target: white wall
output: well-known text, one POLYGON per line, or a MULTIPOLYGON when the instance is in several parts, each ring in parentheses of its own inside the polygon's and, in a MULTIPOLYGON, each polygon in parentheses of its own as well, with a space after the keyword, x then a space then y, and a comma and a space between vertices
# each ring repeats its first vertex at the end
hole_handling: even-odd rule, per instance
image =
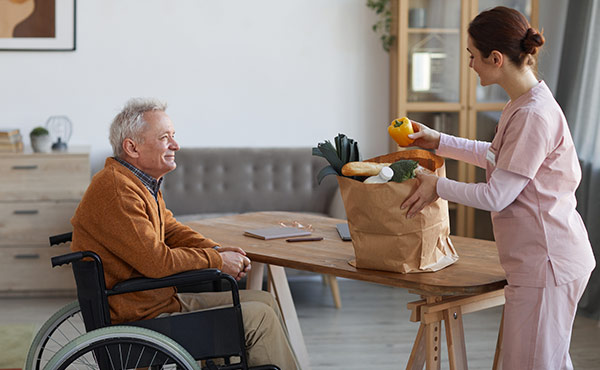
MULTIPOLYGON (((75 126, 71 143, 91 145, 93 173, 99 169, 110 152, 107 136, 109 122, 127 99, 134 96, 152 96, 167 100, 181 146, 312 146, 341 132, 359 141, 364 158, 387 153, 388 140, 385 128, 388 123, 388 59, 371 27, 376 19, 364 0, 101 0, 80 0, 77 4, 77 50, 73 52, 0 52, 0 127, 19 127, 25 135, 35 126, 44 123, 50 115, 69 115, 75 126)), ((541 22, 547 36, 560 37, 559 43, 553 40, 539 63, 542 74, 552 88, 555 84, 562 39, 562 25, 557 6, 565 8, 560 0, 542 0, 541 22)))
POLYGON ((365 157, 383 154, 387 151, 388 97, 388 59, 371 27, 376 18, 362 0, 290 1, 268 0, 237 1, 179 0, 79 0, 77 6, 77 50, 73 52, 0 52, 0 127, 18 127, 26 134, 36 125, 43 124, 50 115, 63 114, 70 117, 75 127, 71 143, 91 145, 93 172, 101 168, 105 156, 110 155, 107 133, 110 121, 130 96, 154 96, 169 102, 168 112, 174 122, 180 144, 186 146, 312 146, 341 132, 359 141, 365 157))

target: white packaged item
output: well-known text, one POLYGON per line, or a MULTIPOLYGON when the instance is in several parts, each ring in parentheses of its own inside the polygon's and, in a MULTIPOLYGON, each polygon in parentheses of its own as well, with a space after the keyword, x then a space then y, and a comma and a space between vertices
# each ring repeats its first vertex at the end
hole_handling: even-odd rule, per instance
POLYGON ((364 183, 372 184, 379 183, 386 183, 392 178, 394 174, 393 170, 389 167, 386 166, 381 169, 378 175, 372 176, 364 180, 364 183))

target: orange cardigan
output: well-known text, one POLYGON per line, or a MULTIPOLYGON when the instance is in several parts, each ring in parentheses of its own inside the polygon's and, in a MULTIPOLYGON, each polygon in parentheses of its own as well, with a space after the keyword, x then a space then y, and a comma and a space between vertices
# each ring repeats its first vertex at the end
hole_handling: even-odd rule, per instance
MULTIPOLYGON (((211 268, 222 268, 222 260, 220 254, 212 248, 218 244, 177 221, 166 207, 160 191, 158 195, 158 204, 150 192, 132 172, 112 158, 107 158, 104 168, 94 176, 71 221, 73 228, 73 241, 70 248, 74 251, 92 251, 98 254, 103 262, 106 284, 109 289, 119 282, 137 277, 147 277, 156 278, 194 269, 211 268)), ((108 297, 112 323, 119 323, 151 318, 166 312, 177 312, 181 310, 181 306, 176 296, 176 288, 164 288, 156 290, 130 293, 108 297)))

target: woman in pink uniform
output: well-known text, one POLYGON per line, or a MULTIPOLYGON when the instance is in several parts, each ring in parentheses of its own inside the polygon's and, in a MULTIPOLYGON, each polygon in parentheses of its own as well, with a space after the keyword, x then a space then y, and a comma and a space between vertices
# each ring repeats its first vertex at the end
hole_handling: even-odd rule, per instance
POLYGON ((407 209, 407 217, 413 216, 439 196, 447 200, 490 211, 501 264, 507 275, 508 284, 505 288, 503 368, 508 370, 531 369, 573 369, 568 351, 577 304, 596 264, 584 223, 576 210, 575 191, 581 179, 581 171, 576 152, 564 114, 545 83, 537 80, 534 70, 536 51, 545 43, 542 35, 532 28, 522 14, 510 8, 497 7, 479 14, 469 25, 468 50, 470 54, 470 67, 479 75, 482 86, 499 84, 511 98, 503 111, 493 141, 489 143, 459 138, 437 132, 417 122, 413 122, 416 133, 411 135, 416 145, 428 149, 436 149, 439 155, 467 162, 486 169, 486 183, 463 183, 427 174, 419 175, 420 184, 415 193, 404 201, 400 208, 407 209))

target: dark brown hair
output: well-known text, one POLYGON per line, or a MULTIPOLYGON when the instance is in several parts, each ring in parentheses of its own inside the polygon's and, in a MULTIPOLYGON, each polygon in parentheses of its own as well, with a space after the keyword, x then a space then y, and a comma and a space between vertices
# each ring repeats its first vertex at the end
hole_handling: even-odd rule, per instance
POLYGON ((531 27, 525 16, 516 10, 505 7, 499 6, 483 12, 473 19, 468 28, 468 33, 472 40, 475 46, 481 53, 484 58, 488 57, 493 50, 496 50, 507 56, 517 67, 521 67, 527 59, 528 66, 535 64, 535 57, 527 58, 529 56, 534 56, 539 48, 543 45, 545 40, 541 33, 531 27))

